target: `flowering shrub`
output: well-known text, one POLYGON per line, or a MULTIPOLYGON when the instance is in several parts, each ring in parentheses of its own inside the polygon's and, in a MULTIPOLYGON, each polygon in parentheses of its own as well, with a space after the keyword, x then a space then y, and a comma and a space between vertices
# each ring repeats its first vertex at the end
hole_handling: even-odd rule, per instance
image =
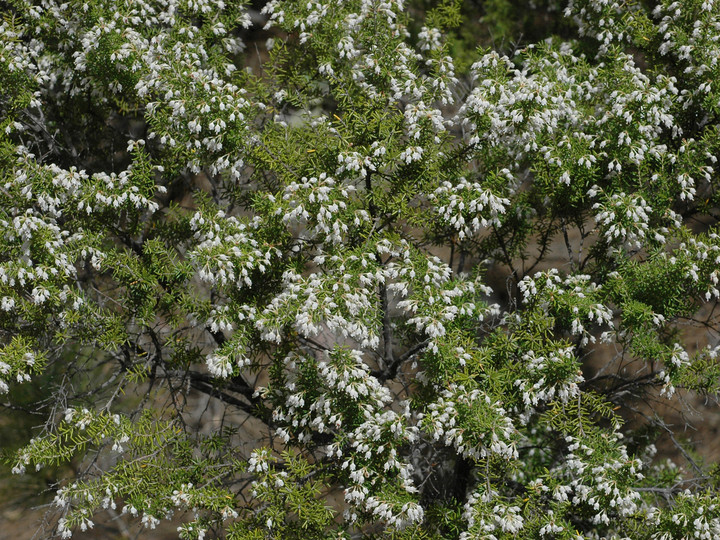
POLYGON ((0 31, 0 395, 42 416, 31 440, 5 451, 8 468, 18 475, 73 462, 74 478, 57 477, 51 535, 68 538, 112 514, 152 529, 171 519, 181 539, 338 538, 720 538, 719 464, 682 436, 676 410, 688 412, 697 396, 715 403, 720 386, 719 293, 720 3, 713 0, 487 2, 481 26, 472 27, 463 3, 386 0, 272 0, 259 6, 220 0, 13 0, 4 4, 0 31), (542 16, 557 33, 515 49, 471 47, 466 28, 494 28, 507 37, 530 17, 513 18, 513 9, 542 16))

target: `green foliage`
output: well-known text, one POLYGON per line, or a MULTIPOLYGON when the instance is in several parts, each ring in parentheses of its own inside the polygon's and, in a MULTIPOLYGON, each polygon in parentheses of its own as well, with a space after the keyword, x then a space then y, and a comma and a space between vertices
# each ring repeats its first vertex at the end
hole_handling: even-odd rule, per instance
POLYGON ((13 0, 3 5, 0 27, 0 393, 41 420, 30 433, 25 415, 7 414, 25 440, 7 442, 5 462, 17 476, 32 468, 55 488, 53 535, 66 538, 115 512, 152 530, 163 520, 177 520, 179 538, 279 539, 382 538, 714 538, 720 536, 717 464, 680 436, 670 410, 700 398, 716 400, 720 389, 718 176, 720 90, 719 5, 716 1, 496 0, 487 2, 372 0, 327 1, 272 0, 261 7, 218 0, 111 2, 13 0))

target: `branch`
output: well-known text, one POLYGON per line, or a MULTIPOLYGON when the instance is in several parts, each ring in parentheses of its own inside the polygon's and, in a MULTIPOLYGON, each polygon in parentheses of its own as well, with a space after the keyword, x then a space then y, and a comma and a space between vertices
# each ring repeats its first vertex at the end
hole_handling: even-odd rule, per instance
POLYGON ((217 387, 196 378, 190 378, 190 386, 195 389, 210 396, 215 397, 228 404, 235 406, 245 412, 249 415, 254 417, 258 417, 255 407, 229 394, 218 389, 217 387))
POLYGON ((388 303, 387 290, 384 284, 380 284, 379 291, 383 319, 382 323, 383 327, 383 356, 381 361, 382 365, 379 366, 381 371, 385 371, 387 367, 394 363, 393 358, 392 328, 388 308, 388 303))
POLYGON ((655 418, 651 418, 647 415, 639 410, 628 405, 626 405, 627 408, 643 417, 654 425, 658 426, 668 433, 669 436, 674 445, 692 467, 696 471, 700 477, 704 477, 702 469, 688 453, 679 441, 675 437, 674 433, 661 418, 656 415, 655 418))
POLYGON ((371 375, 375 377, 381 382, 393 379, 397 374, 399 367, 405 362, 414 356, 428 346, 431 340, 426 340, 416 345, 407 351, 391 364, 387 365, 384 370, 371 371, 371 375))

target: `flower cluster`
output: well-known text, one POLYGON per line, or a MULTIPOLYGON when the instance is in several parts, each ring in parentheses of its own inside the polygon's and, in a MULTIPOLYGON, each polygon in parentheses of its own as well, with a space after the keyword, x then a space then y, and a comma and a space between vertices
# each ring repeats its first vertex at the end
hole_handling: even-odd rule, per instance
POLYGON ((385 275, 388 282, 387 287, 398 299, 397 308, 409 316, 407 323, 414 326, 418 332, 424 333, 431 341, 431 349, 435 349, 440 338, 447 334, 446 326, 457 320, 469 320, 478 322, 497 311, 497 305, 488 305, 480 298, 490 295, 492 290, 479 279, 468 279, 458 276, 452 278, 452 270, 437 257, 427 256, 406 247, 400 246, 393 259, 385 267, 385 275))
POLYGON ((322 361, 316 362, 309 358, 293 355, 286 358, 284 377, 272 393, 279 406, 273 410, 273 420, 279 424, 278 434, 287 442, 292 437, 306 443, 311 442, 314 433, 333 434, 334 441, 326 449, 328 457, 338 460, 346 478, 345 500, 359 511, 368 512, 394 527, 399 527, 407 521, 416 522, 422 519, 423 509, 415 504, 394 505, 378 503, 383 484, 389 478, 396 478, 401 489, 409 493, 416 492, 411 477, 412 469, 399 453, 403 446, 416 440, 416 428, 409 425, 410 412, 407 403, 402 414, 387 408, 393 399, 388 389, 372 376, 359 351, 350 349, 337 348, 328 352, 322 361))
POLYGON ((258 241, 252 233, 262 225, 259 220, 245 223, 221 211, 214 215, 209 215, 197 212, 190 221, 190 227, 197 243, 193 250, 188 254, 188 258, 196 265, 199 278, 213 285, 241 287, 251 287, 253 284, 251 276, 256 272, 262 274, 269 268, 275 259, 281 255, 278 248, 268 243, 258 241))
POLYGON ((531 350, 522 357, 523 366, 527 371, 528 375, 527 379, 522 378, 518 379, 514 383, 522 393, 522 400, 525 406, 531 408, 537 407, 541 402, 549 402, 555 400, 565 403, 579 395, 580 389, 578 385, 584 380, 571 346, 554 351, 546 357, 537 355, 531 350))
POLYGON ((641 196, 629 196, 624 193, 615 193, 607 201, 595 203, 592 209, 598 211, 595 218, 607 242, 611 244, 616 243, 634 249, 639 249, 643 244, 643 239, 649 229, 648 223, 653 210, 641 196))
MULTIPOLYGON (((297 227, 307 226, 304 236, 309 240, 325 240, 333 244, 340 244, 346 239, 350 225, 358 226, 369 221, 369 214, 350 200, 356 190, 353 185, 340 183, 323 172, 317 177, 308 178, 303 177, 300 182, 292 182, 285 187, 281 205, 277 211, 282 211, 284 223, 297 227)), ((362 161, 355 157, 338 155, 344 165, 338 168, 338 173, 355 169, 362 175, 367 174, 362 161)), ((368 160, 368 167, 372 167, 368 160)))
POLYGON ((476 460, 489 459, 493 454, 508 460, 517 459, 518 455, 515 438, 516 431, 512 421, 501 404, 485 392, 479 389, 469 390, 462 386, 453 385, 442 393, 438 400, 430 404, 427 412, 421 416, 422 424, 435 440, 443 439, 446 445, 455 447, 458 452, 466 457, 470 457, 476 460))
POLYGON ((325 273, 314 273, 305 278, 288 270, 283 277, 285 284, 284 291, 275 297, 258 317, 255 323, 263 338, 269 341, 280 341, 282 329, 290 323, 302 336, 315 337, 325 328, 343 338, 350 338, 359 343, 361 347, 376 348, 379 344, 378 321, 378 299, 375 287, 382 277, 372 254, 350 255, 345 259, 334 257, 325 273), (350 271, 360 266, 365 271, 359 275, 350 271))
POLYGON ((524 521, 520 507, 498 498, 498 493, 491 489, 480 488, 469 496, 464 506, 463 518, 467 522, 469 530, 462 533, 460 539, 465 540, 472 540, 482 538, 498 538, 498 535, 519 533, 523 529, 524 521))
POLYGON ((568 452, 567 458, 562 465, 551 471, 551 473, 567 480, 568 489, 556 488, 553 495, 556 499, 570 501, 575 505, 587 505, 595 510, 592 517, 592 523, 610 524, 611 516, 629 516, 639 511, 641 495, 633 488, 633 482, 639 482, 644 478, 642 461, 628 457, 626 446, 620 444, 614 448, 615 456, 603 451, 603 462, 598 462, 596 455, 607 443, 607 439, 593 441, 567 435, 565 439, 568 452))
POLYGON ((553 268, 546 272, 539 272, 532 276, 525 276, 518 285, 523 297, 523 302, 530 306, 539 308, 543 313, 555 316, 569 326, 571 334, 580 336, 583 344, 596 341, 596 337, 589 331, 586 325, 608 326, 613 327, 613 312, 601 301, 603 292, 601 287, 595 283, 589 275, 577 274, 567 276, 563 280, 557 269, 553 268))
POLYGON ((14 381, 20 383, 31 380, 30 373, 40 371, 44 367, 45 359, 45 355, 35 350, 32 342, 20 336, 14 336, 8 344, 0 347, 0 394, 6 394, 9 390, 9 382, 14 381))
MULTIPOLYGON (((483 228, 501 225, 500 215, 505 214, 507 208, 510 204, 510 200, 496 195, 488 188, 476 182, 468 182, 465 178, 461 178, 457 184, 453 185, 449 182, 444 182, 432 195, 430 199, 435 205, 436 211, 443 221, 458 231, 458 235, 461 240, 472 236, 483 228)), ((511 182, 513 178, 507 169, 501 173, 508 175, 511 182)))

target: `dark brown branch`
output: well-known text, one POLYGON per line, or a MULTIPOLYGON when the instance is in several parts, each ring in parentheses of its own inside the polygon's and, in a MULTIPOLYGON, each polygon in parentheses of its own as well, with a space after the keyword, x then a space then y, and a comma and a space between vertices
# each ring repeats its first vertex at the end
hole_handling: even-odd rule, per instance
POLYGON ((383 370, 372 371, 371 374, 381 382, 394 379, 397 375, 398 370, 401 365, 428 346, 430 340, 426 340, 417 344, 395 360, 394 362, 390 364, 383 370))

